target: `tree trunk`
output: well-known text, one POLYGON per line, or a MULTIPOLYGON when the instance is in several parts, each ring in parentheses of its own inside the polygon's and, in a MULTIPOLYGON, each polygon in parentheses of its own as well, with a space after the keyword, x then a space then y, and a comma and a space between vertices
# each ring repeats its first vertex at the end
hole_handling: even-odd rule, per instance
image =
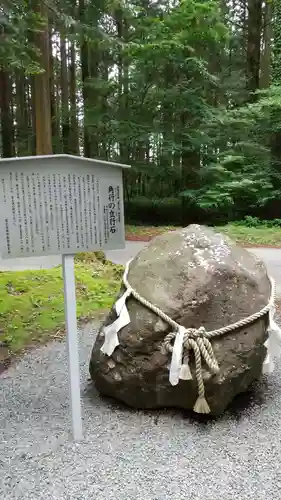
POLYGON ((266 2, 264 9, 264 18, 263 41, 263 49, 261 57, 261 67, 260 88, 268 88, 270 84, 271 62, 271 53, 272 33, 273 35, 272 26, 272 13, 273 15, 272 3, 266 2))
POLYGON ((14 131, 13 127, 12 104, 11 99, 12 101, 11 79, 8 73, 4 70, 0 70, 0 98, 1 120, 2 146, 2 153, 3 157, 14 157, 14 131))
MULTIPOLYGON (((100 155, 104 160, 108 160, 110 150, 110 146, 109 141, 107 130, 107 121, 108 121, 107 117, 108 113, 108 92, 107 88, 103 93, 102 98, 101 111, 103 120, 101 128, 101 134, 100 155)), ((103 60, 102 71, 102 78, 105 83, 108 84, 109 79, 108 56, 108 52, 104 51, 102 59, 103 60)))
POLYGON ((35 34, 35 39, 36 45, 40 53, 40 65, 43 70, 41 73, 34 76, 35 113, 36 139, 36 154, 39 155, 52 154, 52 139, 51 116, 49 77, 49 41, 48 18, 48 10, 43 2, 37 1, 34 8, 36 13, 40 15, 44 21, 44 25, 41 30, 41 31, 35 34))
MULTIPOLYGON (((273 49, 273 59, 272 78, 273 84, 280 84, 281 80, 281 6, 280 2, 274 2, 273 23, 274 42, 273 49)), ((281 160, 281 127, 273 132, 271 138, 271 147, 272 163, 276 171, 278 172, 277 181, 275 180, 278 190, 280 186, 280 184, 281 160)))
POLYGON ((70 51, 70 63, 69 67, 70 83, 70 121, 71 125, 70 130, 70 135, 69 152, 73 154, 79 154, 79 134, 77 118, 76 84, 76 59, 75 42, 71 42, 70 51))
POLYGON ((29 151, 30 149, 32 155, 36 155, 36 128, 35 105, 35 98, 34 83, 34 79, 33 77, 29 77, 28 82, 28 118, 30 130, 29 141, 29 151))
POLYGON ((256 98, 253 94, 259 87, 260 69, 261 43, 262 21, 262 0, 248 0, 248 28, 247 51, 247 65, 246 69, 247 85, 247 89, 250 94, 250 100, 254 100, 256 98))
POLYGON ((99 156, 99 138, 100 130, 99 126, 101 113, 101 107, 99 103, 99 88, 95 85, 99 77, 99 60, 98 43, 96 42, 90 51, 89 55, 90 77, 90 81, 93 87, 93 88, 89 94, 88 104, 92 113, 96 116, 91 127, 90 133, 91 151, 91 157, 95 157, 99 156))
POLYGON ((49 65, 50 71, 49 79, 50 91, 50 105, 51 121, 52 143, 53 153, 58 154, 62 152, 61 144, 59 115, 57 111, 56 81, 57 71, 56 67, 54 63, 56 59, 57 53, 53 54, 52 30, 49 28, 49 51, 50 61, 49 65))
MULTIPOLYGON (((126 42, 128 37, 128 25, 121 8, 117 8, 114 15, 119 43, 118 70, 118 95, 119 119, 120 123, 128 122, 130 118, 129 115, 128 101, 129 91, 129 66, 127 58, 122 52, 122 43, 126 42)), ((120 161, 126 164, 130 162, 130 146, 126 137, 119 140, 120 157, 120 161)), ((130 176, 129 171, 124 174, 130 176)), ((125 136, 124 132, 122 135, 125 136)))
MULTIPOLYGON (((89 71, 89 49, 88 44, 83 34, 80 42, 80 49, 82 81, 82 92, 84 112, 84 156, 91 157, 91 147, 89 134, 88 130, 87 117, 86 113, 88 102, 88 90, 87 86, 89 79, 90 74, 89 71)), ((79 18, 82 23, 85 19, 85 0, 79 0, 79 18)))
POLYGON ((63 152, 67 154, 69 149, 69 134, 70 130, 69 125, 69 98, 68 77, 67 56, 67 52, 65 36, 63 30, 62 30, 60 38, 60 45, 61 67, 61 96, 62 130, 63 152))
POLYGON ((273 84, 280 84, 281 80, 281 23, 281 3, 276 1, 274 4, 273 13, 273 35, 274 39, 273 50, 272 78, 273 84))
POLYGON ((22 72, 18 71, 16 74, 16 144, 17 154, 20 156, 26 156, 30 154, 28 140, 29 131, 28 112, 28 97, 27 93, 28 91, 26 78, 22 72))

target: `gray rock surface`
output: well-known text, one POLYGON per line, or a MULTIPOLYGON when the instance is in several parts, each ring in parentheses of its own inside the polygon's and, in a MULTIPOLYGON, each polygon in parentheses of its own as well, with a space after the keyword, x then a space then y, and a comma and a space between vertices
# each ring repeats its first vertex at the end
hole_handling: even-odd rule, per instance
MULTIPOLYGON (((131 264, 129 274, 129 282, 141 295, 160 308, 168 315, 186 328, 203 326, 209 331, 225 326, 258 311, 267 304, 270 294, 270 284, 265 266, 255 255, 237 246, 226 237, 202 226, 192 225, 185 229, 167 233, 156 238, 138 254, 131 264)), ((170 331, 168 326, 157 316, 134 299, 129 297, 127 304, 131 320, 130 324, 119 332, 120 345, 110 358, 99 351, 104 340, 102 333, 104 326, 110 324, 116 317, 113 309, 100 330, 92 352, 90 367, 91 376, 100 393, 114 397, 133 407, 151 409, 161 407, 176 407, 192 409, 197 397, 197 388, 195 376, 191 382, 181 380, 177 386, 171 386, 168 379, 169 373, 170 354, 165 354, 161 349, 164 337, 170 331)), ((213 415, 221 414, 236 395, 247 390, 254 380, 259 378, 266 351, 263 345, 266 339, 267 316, 248 326, 212 340, 213 349, 220 367, 220 373, 212 377, 207 369, 203 371, 207 399, 213 415)), ((190 364, 194 375, 194 365, 190 364)))

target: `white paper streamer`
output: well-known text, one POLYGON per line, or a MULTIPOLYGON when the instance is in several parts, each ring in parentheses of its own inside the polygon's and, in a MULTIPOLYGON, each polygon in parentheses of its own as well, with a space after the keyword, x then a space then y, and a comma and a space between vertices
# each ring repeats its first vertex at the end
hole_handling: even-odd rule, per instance
MULTIPOLYGON (((273 358, 269 353, 269 349, 267 352, 267 354, 265 360, 263 364, 262 370, 264 374, 271 374, 274 370, 274 365, 273 358)), ((269 343, 267 340, 264 345, 268 349, 269 345, 269 343)))
POLYGON ((126 299, 131 295, 131 290, 126 290, 123 295, 119 298, 115 304, 116 313, 118 317, 111 325, 104 327, 103 332, 105 336, 104 344, 102 345, 101 350, 105 355, 111 356, 115 349, 119 345, 118 332, 130 323, 130 317, 126 305, 126 299))
POLYGON ((183 351, 183 343, 185 331, 186 331, 185 327, 180 326, 177 332, 174 343, 173 349, 170 369, 169 376, 169 380, 171 385, 177 385, 179 381, 182 363, 183 351))
POLYGON ((183 360, 183 364, 181 366, 179 378, 183 380, 190 380, 192 379, 192 375, 190 370, 189 361, 189 356, 185 356, 183 360))
POLYGON ((281 353, 281 329, 277 324, 274 319, 275 309, 273 304, 269 311, 269 319, 268 334, 268 338, 264 344, 267 349, 267 355, 265 360, 263 364, 263 373, 267 374, 271 374, 274 369, 274 359, 280 357, 281 353))

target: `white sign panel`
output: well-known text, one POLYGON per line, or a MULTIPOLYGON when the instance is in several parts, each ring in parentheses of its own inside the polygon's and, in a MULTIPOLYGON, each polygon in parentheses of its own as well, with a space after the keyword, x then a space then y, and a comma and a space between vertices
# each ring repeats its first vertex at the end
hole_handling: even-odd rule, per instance
POLYGON ((74 254, 78 252, 123 248, 125 243, 122 174, 122 165, 63 155, 48 156, 0 160, 0 215, 2 223, 0 230, 2 258, 10 258, 58 254, 74 254))

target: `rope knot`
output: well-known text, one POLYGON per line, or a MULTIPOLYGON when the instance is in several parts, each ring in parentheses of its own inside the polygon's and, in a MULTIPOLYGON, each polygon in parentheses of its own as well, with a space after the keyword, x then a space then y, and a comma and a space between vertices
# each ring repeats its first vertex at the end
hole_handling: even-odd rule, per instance
POLYGON ((192 375, 190 365, 190 354, 193 353, 195 368, 195 375, 197 380, 198 390, 198 398, 194 406, 194 411, 201 413, 209 413, 210 411, 205 398, 205 390, 202 371, 202 362, 204 361, 207 367, 211 373, 216 374, 220 371, 210 342, 206 335, 206 331, 204 327, 194 328, 186 328, 178 325, 177 331, 169 333, 166 337, 164 343, 167 352, 172 352, 172 358, 170 372, 170 383, 175 386, 180 379, 185 380, 192 380, 192 375), (171 344, 174 339, 174 345, 171 344))
POLYGON ((189 339, 196 340, 199 338, 201 338, 205 337, 206 333, 206 331, 204 327, 200 327, 198 328, 187 328, 185 331, 184 339, 185 341, 189 339))

